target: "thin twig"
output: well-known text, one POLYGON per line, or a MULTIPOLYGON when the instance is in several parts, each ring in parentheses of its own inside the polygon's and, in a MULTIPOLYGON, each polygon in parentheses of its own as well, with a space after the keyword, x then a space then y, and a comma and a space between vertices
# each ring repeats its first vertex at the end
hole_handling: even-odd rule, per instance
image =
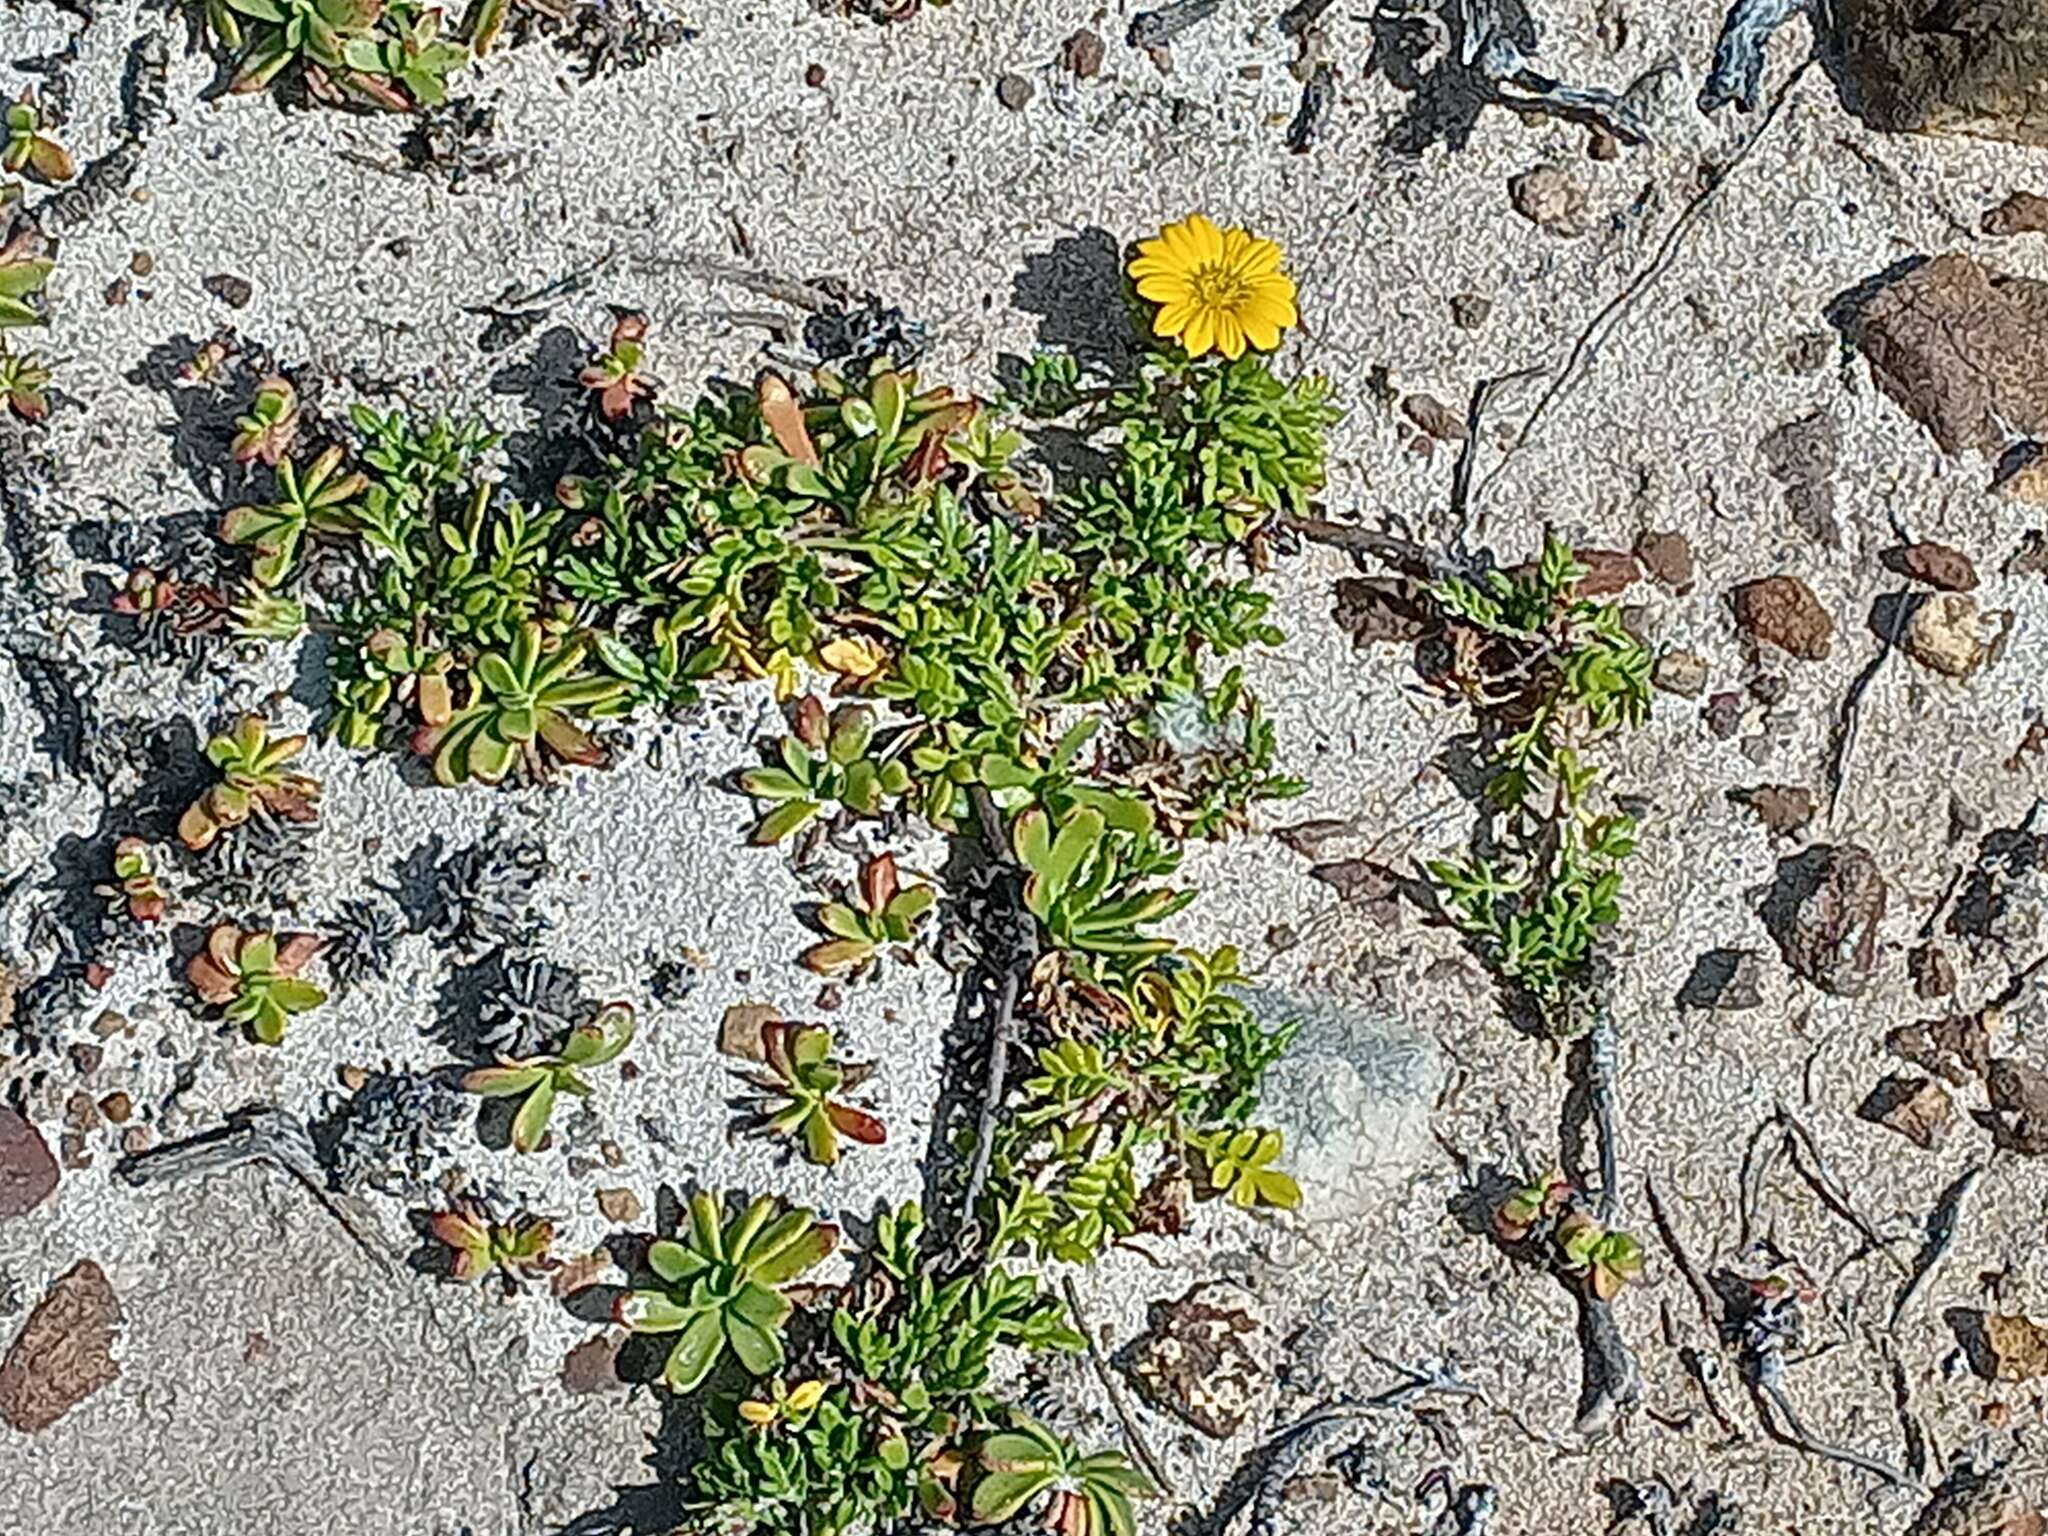
POLYGON ((1839 799, 1848 779, 1853 747, 1860 719, 1858 711, 1863 696, 1897 646, 1911 601, 1903 592, 1894 604, 1880 650, 1852 682, 1845 693, 1831 736, 1831 752, 1827 772, 1828 794, 1828 817, 1831 823, 1839 799))
POLYGON ((1719 1324, 1718 1310, 1713 1295, 1690 1258, 1663 1203, 1654 1177, 1645 1173, 1645 1191, 1653 1222, 1683 1276, 1694 1293, 1705 1321, 1712 1328, 1719 1324))
POLYGON ((360 1248, 388 1273, 393 1263, 385 1245, 372 1239, 327 1186, 310 1138, 302 1123, 282 1109, 266 1106, 237 1113, 224 1127, 128 1156, 117 1165, 117 1172, 132 1185, 171 1182, 253 1163, 264 1163, 287 1172, 306 1188, 360 1248))
POLYGON ((1970 1167, 1944 1193, 1935 1206, 1927 1227, 1930 1240, 1907 1283, 1898 1296, 1887 1323, 1887 1332, 1895 1332, 1905 1312, 1913 1305, 1951 1249, 1957 1235, 1964 1204, 1988 1164, 1980 1163, 1970 1167))
POLYGON ((1465 548, 1471 493, 1471 478, 1480 443, 1484 414, 1494 394, 1501 388, 1543 375, 1543 368, 1531 367, 1481 380, 1474 388, 1469 401, 1466 422, 1466 436, 1461 448, 1455 469, 1450 504, 1451 519, 1454 530, 1454 548, 1462 553, 1465 548))
POLYGON ((1793 1161, 1826 1204, 1856 1228, 1870 1246, 1889 1261, 1904 1275, 1910 1275, 1910 1267, 1893 1252, 1871 1222, 1856 1209, 1853 1197, 1829 1164, 1812 1133, 1781 1100, 1776 1105, 1779 1122, 1792 1134, 1796 1150, 1803 1149, 1812 1166, 1806 1166, 1796 1154, 1793 1161))
POLYGON ((1534 429, 1551 406, 1576 382, 1579 364, 1652 283, 1672 264, 1683 238, 1714 197, 1766 137, 1785 104, 1814 61, 1811 57, 1800 64, 1777 92, 1758 127, 1708 185, 1692 198, 1676 219, 1649 263, 1622 288, 1580 333, 1555 381, 1539 400, 1512 443, 1479 486, 1481 495, 1528 441, 1534 429))
POLYGON ((1109 1399, 1122 1427, 1127 1445, 1142 1468, 1162 1493, 1174 1493, 1174 1487, 1145 1438, 1101 1350, 1094 1330, 1088 1320, 1072 1277, 1066 1275, 1061 1282, 1071 1315, 1084 1340, 1094 1370, 1109 1399))
POLYGON ((1782 1386, 1772 1380, 1759 1380, 1757 1388, 1784 1421, 1782 1428, 1772 1427, 1774 1436, 1785 1443, 1814 1455, 1852 1467, 1878 1477, 1895 1487, 1909 1488, 1916 1486, 1910 1478, 1885 1463, 1856 1451, 1824 1441, 1815 1436, 1796 1412, 1782 1386))
POLYGON ((1455 576, 1461 574, 1458 566, 1413 541, 1351 525, 1311 517, 1285 516, 1278 521, 1281 528, 1307 540, 1341 550, 1356 557, 1371 555, 1407 572, 1424 576, 1455 576))

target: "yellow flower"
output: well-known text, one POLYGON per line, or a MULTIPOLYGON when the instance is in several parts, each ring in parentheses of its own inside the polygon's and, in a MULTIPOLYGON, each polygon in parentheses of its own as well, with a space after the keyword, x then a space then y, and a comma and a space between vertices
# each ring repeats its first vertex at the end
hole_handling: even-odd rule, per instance
POLYGON ((746 1400, 738 1404, 737 1413, 745 1422, 756 1427, 764 1427, 774 1422, 778 1415, 777 1408, 772 1404, 755 1400, 746 1400))
POLYGON ((1264 351, 1277 347, 1281 331, 1298 323, 1294 283, 1280 267, 1282 253, 1275 242, 1254 237, 1242 228, 1222 230, 1202 214, 1165 227, 1158 238, 1139 242, 1138 255, 1128 266, 1141 296, 1160 305, 1153 324, 1157 336, 1177 340, 1192 356, 1218 350, 1234 361, 1250 346, 1264 351))
POLYGON ((803 1413, 815 1408, 822 1399, 825 1391, 825 1382, 813 1379, 801 1383, 789 1392, 788 1405, 792 1412, 803 1413))

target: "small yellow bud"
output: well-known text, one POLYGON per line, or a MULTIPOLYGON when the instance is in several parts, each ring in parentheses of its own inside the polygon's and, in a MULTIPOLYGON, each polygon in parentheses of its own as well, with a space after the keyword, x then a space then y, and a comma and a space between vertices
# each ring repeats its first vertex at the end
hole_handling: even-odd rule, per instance
POLYGON ((788 1395, 788 1406, 794 1412, 807 1412, 816 1407, 824 1395, 826 1385, 820 1380, 808 1380, 795 1387, 788 1395))

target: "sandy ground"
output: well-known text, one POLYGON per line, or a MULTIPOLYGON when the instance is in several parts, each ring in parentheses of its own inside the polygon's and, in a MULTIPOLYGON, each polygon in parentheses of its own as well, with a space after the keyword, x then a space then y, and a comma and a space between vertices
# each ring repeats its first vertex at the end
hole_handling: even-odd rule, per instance
MULTIPOLYGON (((1649 257, 1713 161, 1756 125, 1691 109, 1717 20, 1703 7, 1643 7, 1610 53, 1586 3, 1547 4, 1543 61, 1563 78, 1624 84, 1668 56, 1683 62, 1646 149, 1595 162, 1580 129, 1490 110, 1463 146, 1396 160, 1381 148, 1404 98, 1362 69, 1369 31, 1339 6, 1328 25, 1341 88, 1325 141, 1304 157, 1281 143, 1296 97, 1272 0, 1234 0, 1174 48, 1170 74, 1122 44, 1125 11, 1063 0, 965 0, 888 29, 813 15, 808 0, 693 0, 695 38, 632 73, 585 83, 544 45, 488 61, 469 84, 497 108, 503 167, 462 187, 395 169, 403 124, 200 99, 210 67, 173 47, 172 121, 150 140, 137 188, 66 242, 49 340, 66 398, 48 437, 65 473, 50 520, 158 519, 213 505, 177 458, 172 403, 145 378, 152 348, 230 323, 350 397, 486 413, 517 429, 528 343, 486 355, 471 306, 608 262, 550 321, 598 336, 610 301, 653 316, 655 369, 676 384, 749 366, 755 344, 713 314, 757 301, 678 265, 705 254, 792 276, 844 275, 932 326, 931 374, 987 381, 1002 354, 1095 330, 1103 265, 1124 242, 1196 207, 1279 239, 1300 282, 1305 323, 1290 356, 1331 376, 1350 413, 1332 440, 1331 510, 1444 537, 1452 454, 1417 455, 1369 376, 1459 404, 1481 377, 1563 363, 1573 337, 1649 257), (1548 161, 1586 189, 1589 231, 1559 239, 1514 212, 1508 179, 1548 161), (1062 39, 1092 23, 1110 43, 1101 79, 1076 83, 1053 65, 1062 39), (100 298, 140 251, 155 263, 118 308, 100 298), (222 272, 254 286, 238 313, 201 287, 222 272), (1479 330, 1453 325, 1451 297, 1493 300, 1479 330), (996 101, 1005 72, 1037 87, 1022 112, 996 101)), ((1647 1234, 1647 1177, 1701 1266, 1736 1256, 1743 1149, 1780 1100, 1796 1108, 1897 1258, 1910 1260, 1937 1195, 1992 1147, 1968 1122, 1935 1154, 1855 1117, 1892 1026, 1939 1011, 1913 998, 1903 957, 1970 847, 1947 843, 1950 795, 2007 828, 2048 788, 2042 757, 2006 766, 2048 691, 2048 583, 1996 575, 2025 525, 1977 459, 1949 459, 1847 359, 1800 374, 1785 359, 1838 293, 1908 255, 1958 248, 2048 278, 2048 242, 1978 237, 1977 214, 2018 186, 2048 191, 2048 156, 1983 143, 1870 135, 1814 73, 1700 219, 1673 267, 1584 364, 1581 380, 1486 484, 1473 537, 1519 559, 1546 524, 1594 546, 1682 529, 1702 567, 1689 596, 1642 590, 1655 642, 1706 657, 1712 694, 1773 672, 1789 687, 1729 741, 1704 730, 1699 703, 1660 695, 1652 726, 1615 751, 1615 782, 1647 803, 1619 947, 1627 1216, 1647 1234), (1829 718, 1880 642, 1866 623, 1897 528, 1969 551, 2015 626, 2001 659, 1964 685, 1892 658, 1865 694, 1848 787, 1817 837, 1867 845, 1893 887, 1878 983, 1853 1003, 1805 988, 1780 965, 1755 911, 1786 844, 1725 793, 1761 781, 1822 788, 1829 718), (1825 662, 1746 659, 1722 596, 1735 582, 1785 571, 1809 581, 1839 630, 1825 662), (1774 427, 1819 410, 1839 429, 1838 552, 1800 533, 1755 446, 1774 427), (1763 1005, 1735 1014, 1682 1013, 1675 1001, 1699 954, 1724 945, 1762 950, 1763 1005)), ((1240 942, 1265 981, 1435 1040, 1437 1056, 1387 1080, 1372 1179, 1286 1223, 1204 1212, 1197 1234, 1157 1260, 1119 1253, 1081 1281, 1090 1319, 1116 1348, 1197 1277, 1239 1281, 1268 1327, 1287 1385, 1226 1445, 1139 1410, 1183 1502, 1203 1510, 1258 1440, 1327 1393, 1397 1384, 1369 1354, 1447 1363, 1488 1394, 1373 1423, 1383 1496, 1313 1481, 1289 1513, 1303 1531, 1427 1531, 1413 1488, 1431 1471, 1500 1488, 1499 1534, 1604 1528, 1611 1478, 1727 1496, 1757 1532, 1903 1532, 1922 1502, 1770 1441, 1732 1379, 1718 1388, 1742 1439, 1729 1445, 1679 1358, 1713 1342, 1666 1247, 1618 1308, 1648 1380, 1644 1406, 1590 1447, 1569 1433, 1580 1373, 1569 1298, 1451 1220, 1458 1168, 1551 1159, 1564 1064, 1507 1027, 1480 972, 1447 932, 1345 909, 1282 844, 1258 835, 1190 859, 1189 939, 1240 942)), ((536 1294, 507 1305, 379 1273, 291 1183, 246 1169, 171 1193, 118 1187, 110 1126, 48 1205, 0 1228, 0 1265, 30 1296, 84 1254, 104 1264, 125 1310, 121 1379, 38 1438, 0 1433, 0 1531, 294 1534, 344 1517, 355 1530, 484 1536, 645 1522, 651 1400, 567 1396, 555 1374, 585 1326, 536 1294)), ((330 795, 312 912, 324 911, 436 831, 458 845, 494 821, 546 820, 551 951, 643 1007, 642 1076, 594 1106, 629 1155, 620 1170, 492 1164, 587 1245, 604 1229, 592 1190, 701 1176, 860 1210, 913 1188, 951 983, 934 967, 904 974, 843 1017, 855 1054, 878 1056, 893 1145, 825 1176, 727 1145, 716 1019, 731 1001, 804 1002, 788 908, 803 896, 776 858, 742 848, 743 807, 708 783, 739 754, 755 699, 608 777, 505 795, 416 792, 386 762, 316 751, 330 795), (690 946, 710 957, 694 994, 673 1008, 644 995, 644 954, 690 946), (667 1150, 631 1128, 666 1112, 687 1146, 667 1150)), ((1902 1276, 1783 1167, 1762 1189, 1757 1225, 1820 1282, 1815 1346, 1792 1386, 1817 1433, 1900 1466, 1920 1434, 1924 1483, 1965 1449, 2039 1457, 2039 1392, 1959 1371, 1950 1308, 2048 1311, 2048 1172, 2009 1157, 1990 1162, 1950 1259, 1892 1337, 1883 1330, 1902 1276)), ((1423 694, 1400 652, 1356 653, 1329 615, 1339 556, 1310 550, 1273 573, 1290 642, 1250 666, 1308 798, 1269 820, 1354 815, 1389 863, 1459 845, 1470 824, 1438 761, 1466 719, 1423 694)), ((419 1028, 441 957, 413 938, 393 979, 300 1024, 281 1053, 203 1040, 158 965, 137 967, 104 1002, 132 1018, 89 1087, 127 1085, 164 1136, 256 1096, 313 1108, 341 1063, 440 1061, 419 1028), (176 1060, 203 1062, 181 1110, 158 1115, 176 1060)), ((99 649, 97 701, 112 716, 211 720, 292 682, 196 679, 99 649)), ((5 871, 33 876, 4 912, 10 955, 35 963, 34 893, 61 838, 93 831, 98 797, 67 783, 0 832, 5 871)), ((129 40, 164 17, 102 4, 71 71, 73 149, 99 151, 129 40)), ((41 5, 0 9, 9 58, 57 47, 78 24, 41 5)), ((2022 957, 1949 944, 1965 1005, 1997 995, 2022 957)), ((2002 1049, 2042 1062, 2048 1014, 2039 985, 2007 1012, 2002 1049)), ((0 681, 9 774, 34 764, 32 717, 12 679, 0 681)), ((49 584, 75 598, 96 566, 61 548, 49 584)), ((69 1080, 30 1107, 55 1144, 69 1080)), ((1083 1412, 1113 1423, 1078 1369, 1083 1412)))

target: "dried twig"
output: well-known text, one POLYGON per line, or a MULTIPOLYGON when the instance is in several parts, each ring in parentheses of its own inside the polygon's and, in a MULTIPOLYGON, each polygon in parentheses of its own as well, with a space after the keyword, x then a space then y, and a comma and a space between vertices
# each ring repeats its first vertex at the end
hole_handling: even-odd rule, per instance
POLYGON ((392 1269, 392 1259, 384 1242, 372 1238, 343 1205, 344 1198, 329 1190, 310 1136, 299 1119, 274 1106, 261 1106, 236 1113, 222 1128, 125 1157, 116 1167, 121 1176, 132 1185, 173 1182, 258 1161, 282 1169, 307 1188, 357 1245, 385 1270, 392 1269))
POLYGON ((1852 751, 1860 719, 1858 711, 1863 696, 1897 646, 1911 600, 1901 593, 1894 605, 1879 652, 1857 676, 1846 691, 1831 734, 1831 750, 1827 773, 1828 795, 1827 810, 1830 823, 1849 775, 1852 751))
POLYGON ((1887 1332, 1895 1332, 1905 1312, 1913 1305, 1951 1249, 1958 1232, 1963 1206, 1988 1164, 1980 1163, 1969 1167, 1943 1194, 1937 1202, 1927 1226, 1928 1241, 1908 1281, 1896 1300, 1887 1324, 1887 1332))
POLYGON ((1127 43, 1134 48, 1149 49, 1160 47, 1194 26, 1206 21, 1221 9, 1222 0, 1175 0, 1159 9, 1137 13, 1127 32, 1127 43))
POLYGON ((1126 1442, 1142 1469, 1162 1493, 1174 1493, 1174 1486, 1147 1442, 1101 1350, 1094 1330, 1087 1318, 1072 1276, 1065 1276, 1061 1281, 1071 1317, 1084 1338, 1091 1363, 1122 1427, 1126 1442))
POLYGON ((1481 484, 1482 493, 1524 446, 1547 411, 1577 381, 1579 365, 1619 323, 1636 301, 1674 262, 1683 239, 1717 193, 1761 143, 1813 62, 1810 58, 1799 65, 1774 96, 1762 121, 1733 157, 1680 212, 1650 261, 1601 309, 1578 336, 1554 382, 1537 403, 1510 446, 1481 484))
POLYGON ((1710 1327, 1718 1326, 1719 1310, 1712 1293, 1690 1258, 1662 1201, 1655 1178, 1645 1173, 1645 1191, 1653 1222, 1683 1276, 1695 1295, 1704 1319, 1710 1327))
POLYGON ((1794 1145, 1794 1164, 1827 1205, 1851 1224, 1874 1250, 1884 1257, 1904 1274, 1910 1275, 1909 1266, 1894 1253, 1872 1223, 1856 1208, 1854 1198, 1833 1170, 1812 1133, 1783 1102, 1776 1105, 1777 1119, 1790 1135, 1794 1145), (1806 1162, 1796 1154, 1805 1152, 1806 1162))

